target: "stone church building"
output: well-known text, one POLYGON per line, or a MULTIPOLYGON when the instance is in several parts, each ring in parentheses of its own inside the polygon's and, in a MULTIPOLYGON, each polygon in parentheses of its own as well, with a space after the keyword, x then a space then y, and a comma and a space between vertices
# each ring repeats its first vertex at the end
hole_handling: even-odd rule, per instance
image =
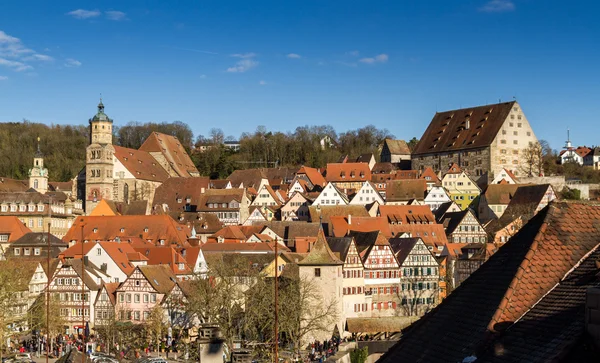
POLYGON ((148 201, 148 212, 151 207, 155 189, 170 177, 198 177, 199 173, 191 159, 177 138, 173 136, 155 132, 150 135, 142 145, 139 150, 113 145, 113 121, 105 114, 103 102, 99 101, 97 113, 89 120, 90 134, 90 143, 86 150, 86 166, 77 177, 78 198, 84 201, 86 214, 90 213, 102 199, 126 203, 144 200, 148 201))

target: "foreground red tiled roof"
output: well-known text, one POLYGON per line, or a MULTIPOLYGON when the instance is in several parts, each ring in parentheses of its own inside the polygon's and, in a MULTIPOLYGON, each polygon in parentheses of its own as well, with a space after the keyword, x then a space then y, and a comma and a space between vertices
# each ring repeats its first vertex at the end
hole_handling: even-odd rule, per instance
POLYGON ((153 132, 140 147, 140 150, 152 153, 161 153, 164 157, 172 169, 176 172, 178 177, 185 177, 196 176, 199 174, 197 169, 183 146, 177 138, 173 136, 157 132, 153 132))
POLYGON ((166 245, 174 243, 183 245, 191 234, 191 231, 189 227, 179 224, 167 215, 146 215, 144 216, 93 216, 79 217, 75 218, 72 226, 63 238, 63 241, 68 242, 73 240, 78 241, 81 239, 81 225, 83 225, 83 239, 90 241, 113 241, 118 237, 122 242, 133 237, 138 237, 146 241, 157 243, 162 239, 166 245))
POLYGON ((9 234, 8 244, 9 243, 13 242, 27 234, 32 232, 29 228, 24 225, 16 216, 0 216, 0 234, 9 234))
MULTIPOLYGON (((530 324, 540 324, 538 333, 527 337, 524 348, 518 351, 506 350, 506 354, 525 354, 519 361, 556 361, 552 359, 532 360, 528 355, 532 350, 565 349, 564 340, 570 332, 567 328, 574 316, 583 320, 584 308, 574 315, 569 315, 574 309, 563 309, 573 303, 573 298, 584 299, 583 289, 563 295, 559 301, 554 294, 552 305, 544 302, 561 285, 572 283, 582 285, 597 278, 597 253, 591 260, 587 259, 599 250, 600 236, 598 229, 600 222, 600 204, 554 201, 535 216, 435 309, 404 332, 399 342, 381 358, 380 362, 420 361, 425 362, 460 362, 466 357, 486 349, 501 346, 489 340, 497 333, 499 337, 510 333, 513 323, 518 327, 522 319, 531 319, 530 324), (444 338, 433 345, 423 345, 422 340, 444 331, 444 338), (536 344, 536 334, 546 334, 546 328, 554 328, 554 335, 536 344), (585 265, 588 271, 575 279, 568 278, 573 272, 585 265), (555 309, 547 314, 540 310, 542 306, 555 309), (568 315, 570 319, 566 321, 561 317, 568 315), (554 326, 558 321, 563 326, 554 326)), ((507 357, 506 361, 516 361, 507 357)), ((580 334, 584 331, 581 325, 580 334)))
POLYGON ((165 181, 169 176, 162 166, 146 151, 127 148, 119 146, 114 146, 115 151, 114 155, 123 165, 136 179, 160 182, 165 181))

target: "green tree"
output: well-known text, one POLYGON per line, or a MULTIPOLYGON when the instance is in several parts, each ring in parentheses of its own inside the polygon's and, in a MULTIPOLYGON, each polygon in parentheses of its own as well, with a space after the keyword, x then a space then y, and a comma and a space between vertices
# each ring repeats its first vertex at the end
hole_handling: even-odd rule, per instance
POLYGON ((367 361, 368 357, 368 347, 366 346, 363 348, 356 348, 350 352, 350 359, 351 363, 364 363, 367 361))

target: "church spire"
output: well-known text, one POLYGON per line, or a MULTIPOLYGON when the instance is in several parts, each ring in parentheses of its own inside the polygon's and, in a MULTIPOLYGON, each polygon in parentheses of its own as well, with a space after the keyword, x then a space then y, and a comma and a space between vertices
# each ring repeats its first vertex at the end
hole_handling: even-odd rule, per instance
POLYGON ((40 149, 40 140, 41 140, 39 136, 37 138, 37 150, 35 154, 36 159, 37 158, 39 158, 43 157, 43 155, 40 149))

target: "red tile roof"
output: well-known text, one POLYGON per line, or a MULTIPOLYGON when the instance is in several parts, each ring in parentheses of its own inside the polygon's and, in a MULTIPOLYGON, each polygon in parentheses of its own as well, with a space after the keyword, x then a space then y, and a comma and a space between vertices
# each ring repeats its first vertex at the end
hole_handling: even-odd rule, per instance
POLYGON ((2 177, 0 177, 0 192, 26 192, 29 188, 28 181, 24 180, 20 180, 2 177))
POLYGON ((181 144, 177 137, 157 132, 153 132, 140 147, 140 150, 152 153, 160 152, 163 155, 167 162, 180 177, 188 177, 198 175, 198 171, 185 149, 181 144))
MULTIPOLYGON (((565 292, 548 315, 541 310, 549 300, 544 301, 565 285, 582 286, 597 278, 597 263, 600 240, 598 229, 600 222, 600 205, 596 203, 582 203, 554 201, 535 216, 435 309, 404 332, 399 342, 381 358, 380 362, 418 361, 427 362, 447 362, 462 361, 465 357, 489 348, 503 346, 490 341, 496 332, 501 338, 526 319, 542 328, 535 334, 520 338, 525 345, 518 351, 507 349, 506 354, 522 354, 519 360, 530 361, 529 352, 539 349, 553 349, 565 335, 573 318, 583 319, 584 309, 577 310, 569 307, 575 298, 583 304, 584 290, 565 292), (446 338, 433 345, 421 345, 422 340, 443 330, 446 338), (536 334, 546 334, 545 328, 555 329, 554 337, 544 336, 543 340, 536 340, 536 334), (575 273, 582 265, 585 270, 582 274, 575 273), (465 315, 465 306, 469 312, 465 315), (552 325, 560 322, 560 326, 552 325), (554 343, 542 344, 550 341, 554 343)), ((552 361, 555 359, 541 359, 538 361, 552 361)), ((505 361, 516 361, 509 356, 505 361)), ((583 320, 579 329, 583 333, 583 320)))
POLYGON ((169 176, 163 167, 146 151, 132 149, 119 146, 114 146, 115 151, 114 155, 123 165, 136 179, 160 182, 164 182, 169 176))
MULTIPOLYGON (((135 268, 130 262, 129 255, 135 255, 135 248, 128 243, 112 242, 88 242, 83 244, 83 253, 86 255, 98 245, 106 252, 120 269, 127 275, 131 274, 135 268)), ((81 259, 82 245, 78 242, 62 252, 59 256, 62 260, 73 259, 81 259)))
POLYGON ((26 234, 33 232, 27 227, 15 216, 0 216, 0 234, 9 234, 8 243, 11 243, 22 237, 26 234))
POLYGON ((393 225, 390 225, 390 229, 393 236, 397 236, 407 232, 412 237, 420 237, 428 246, 437 247, 442 247, 448 243, 445 231, 442 224, 397 224, 393 225))
POLYGON ((406 202, 413 199, 422 200, 424 199, 427 188, 427 183, 424 179, 411 180, 405 179, 407 180, 394 180, 386 182, 386 202, 406 202))
POLYGON ((326 179, 323 176, 319 171, 318 169, 304 166, 303 166, 298 170, 297 174, 305 174, 312 184, 316 186, 324 187, 327 183, 326 179))
POLYGON ((68 242, 73 240, 78 241, 81 239, 81 225, 83 225, 83 236, 84 240, 93 241, 113 241, 118 237, 121 241, 125 241, 132 237, 156 243, 163 239, 165 244, 185 244, 187 239, 191 234, 191 228, 177 223, 169 215, 147 215, 145 216, 93 216, 79 217, 75 218, 72 226, 63 238, 63 241, 68 242))
POLYGON ((435 218, 429 206, 425 205, 383 205, 379 207, 379 213, 386 221, 386 223, 398 224, 421 223, 435 223, 435 218))
POLYGON ((166 179, 156 190, 154 194, 153 205, 161 207, 164 205, 168 206, 168 211, 195 211, 200 201, 201 195, 209 189, 209 179, 205 177, 174 177, 166 179))
POLYGON ((188 265, 187 261, 173 246, 152 246, 154 247, 138 248, 134 249, 148 259, 147 266, 157 265, 167 265, 175 275, 189 275, 193 272, 188 265), (183 264, 183 269, 178 268, 180 264, 183 264))
POLYGON ((347 235, 349 231, 366 232, 381 231, 384 236, 391 237, 389 226, 387 219, 380 217, 336 216, 331 216, 330 218, 329 235, 335 237, 343 237, 347 235), (350 217, 350 225, 348 222, 350 217))
POLYGON ((441 181, 437 175, 431 167, 427 167, 423 172, 420 177, 420 179, 424 179, 428 182, 434 182, 435 184, 439 184, 442 182, 441 181))
POLYGON ((368 164, 364 163, 328 163, 325 175, 325 179, 329 182, 346 182, 363 181, 367 181, 371 180, 371 172, 368 164))

